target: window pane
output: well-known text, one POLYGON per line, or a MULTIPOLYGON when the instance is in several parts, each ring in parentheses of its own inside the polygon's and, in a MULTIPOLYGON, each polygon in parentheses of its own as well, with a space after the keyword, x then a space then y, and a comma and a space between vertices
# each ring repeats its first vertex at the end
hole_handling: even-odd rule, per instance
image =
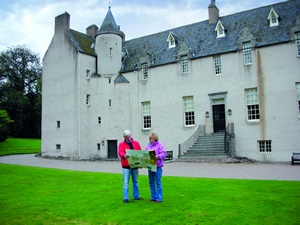
POLYGON ((298 116, 300 117, 300 83, 297 83, 296 86, 297 93, 298 107, 298 114, 299 112, 298 116))
POLYGON ((171 35, 170 40, 171 43, 170 44, 171 46, 175 45, 175 41, 173 37, 171 35))
POLYGON ((246 90, 246 101, 248 117, 248 120, 258 120, 260 119, 259 112, 259 105, 258 94, 257 89, 248 89, 250 90, 246 90))
POLYGON ((181 58, 182 62, 181 60, 182 64, 182 73, 188 73, 188 60, 187 56, 182 56, 181 58))
POLYGON ((271 17, 272 19, 272 23, 277 23, 277 19, 274 13, 273 12, 271 17))
POLYGON ((224 30, 223 29, 221 25, 219 25, 219 35, 223 35, 224 30))
POLYGON ((144 128, 151 128, 151 116, 145 116, 144 119, 144 128))
POLYGON ((185 115, 185 125, 194 125, 195 124, 194 119, 194 112, 186 112, 185 115))
POLYGON ((193 97, 184 97, 184 105, 185 119, 184 117, 185 121, 185 125, 193 125, 195 124, 194 109, 194 104, 193 97))
POLYGON ((271 142, 272 141, 258 141, 258 149, 259 147, 258 151, 261 153, 270 153, 272 151, 271 142))
POLYGON ((185 97, 184 100, 184 111, 187 112, 194 111, 194 106, 193 97, 185 97))
POLYGON ((258 94, 257 89, 248 89, 250 90, 246 90, 246 95, 247 105, 251 105, 260 103, 258 101, 258 94))
POLYGON ((150 102, 144 102, 146 103, 142 103, 142 108, 143 106, 142 112, 143 110, 143 116, 151 115, 150 104, 150 102))
POLYGON ((252 53, 251 46, 250 42, 247 42, 243 44, 244 59, 245 65, 252 64, 252 53))
POLYGON ((300 32, 299 32, 295 34, 296 43, 297 49, 297 56, 300 56, 300 32))
POLYGON ((297 94, 297 98, 299 102, 300 100, 300 83, 298 83, 296 84, 297 94))
POLYGON ((86 79, 89 79, 90 77, 90 70, 86 70, 86 79))
POLYGON ((142 110, 143 124, 143 128, 151 128, 151 113, 150 102, 146 102, 142 103, 142 110))
POLYGON ((86 105, 89 106, 90 102, 90 95, 86 95, 86 105))
POLYGON ((259 118, 259 105, 249 105, 248 108, 248 120, 258 120, 259 118))
POLYGON ((146 80, 148 79, 148 68, 147 64, 143 64, 142 67, 142 74, 143 78, 141 79, 146 80))
POLYGON ((215 70, 215 74, 217 75, 221 74, 221 57, 219 56, 215 56, 217 57, 214 57, 215 70))

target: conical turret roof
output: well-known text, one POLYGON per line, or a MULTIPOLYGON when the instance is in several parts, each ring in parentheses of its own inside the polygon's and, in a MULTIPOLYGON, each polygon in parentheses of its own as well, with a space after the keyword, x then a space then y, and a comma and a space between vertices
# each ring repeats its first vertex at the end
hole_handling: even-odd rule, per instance
POLYGON ((97 33, 97 35, 102 34, 106 34, 110 33, 120 35, 122 38, 122 34, 117 25, 111 11, 111 7, 109 7, 107 14, 100 28, 97 33))

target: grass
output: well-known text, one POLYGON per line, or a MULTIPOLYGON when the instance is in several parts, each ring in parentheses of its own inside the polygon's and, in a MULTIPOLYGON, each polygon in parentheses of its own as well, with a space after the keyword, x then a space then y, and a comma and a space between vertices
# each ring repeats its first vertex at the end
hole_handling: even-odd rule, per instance
POLYGON ((148 176, 139 175, 140 195, 146 200, 138 201, 132 201, 132 188, 130 184, 130 204, 123 204, 122 181, 122 174, 114 174, 90 172, 83 172, 0 164, 0 224, 223 224, 299 224, 300 198, 300 182, 296 181, 248 180, 172 177, 162 176, 164 196, 163 202, 159 204, 145 201, 150 198, 150 191, 148 183, 148 176))
MULTIPOLYGON (((21 166, 0 164, 0 224, 155 224, 252 224, 299 224, 300 198, 300 181, 275 181, 195 178, 175 177, 162 176, 164 195, 164 201, 160 204, 145 201, 150 198, 150 193, 147 176, 139 175, 140 195, 146 200, 138 201, 132 201, 132 189, 130 189, 130 204, 124 204, 122 190, 122 174, 115 174, 88 172, 82 172, 21 166)), ((0 144, 0 155, 27 153, 36 153, 40 152, 41 139, 20 139, 10 138, 0 144)))
POLYGON ((41 139, 28 139, 12 138, 8 138, 6 141, 2 142, 0 142, 0 156, 3 155, 16 154, 20 154, 37 153, 41 152, 41 139))

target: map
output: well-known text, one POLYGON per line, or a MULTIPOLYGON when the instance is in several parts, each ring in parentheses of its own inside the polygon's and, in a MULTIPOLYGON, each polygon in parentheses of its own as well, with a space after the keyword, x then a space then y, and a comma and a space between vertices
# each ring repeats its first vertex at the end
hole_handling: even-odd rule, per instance
POLYGON ((135 168, 137 167, 142 168, 146 168, 154 172, 157 172, 157 161, 155 158, 155 150, 134 150, 126 149, 126 154, 130 156, 130 158, 127 158, 129 164, 131 168, 135 168))

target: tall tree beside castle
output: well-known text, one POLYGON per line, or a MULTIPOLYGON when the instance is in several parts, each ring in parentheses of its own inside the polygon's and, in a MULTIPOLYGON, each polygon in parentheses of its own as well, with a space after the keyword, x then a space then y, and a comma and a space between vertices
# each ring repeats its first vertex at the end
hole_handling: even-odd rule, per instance
POLYGON ((10 118, 13 122, 9 124, 9 135, 14 137, 33 138, 37 138, 41 137, 41 82, 42 68, 40 64, 40 60, 39 55, 34 53, 29 49, 24 46, 15 46, 7 49, 0 54, 0 109, 6 110, 10 118))

